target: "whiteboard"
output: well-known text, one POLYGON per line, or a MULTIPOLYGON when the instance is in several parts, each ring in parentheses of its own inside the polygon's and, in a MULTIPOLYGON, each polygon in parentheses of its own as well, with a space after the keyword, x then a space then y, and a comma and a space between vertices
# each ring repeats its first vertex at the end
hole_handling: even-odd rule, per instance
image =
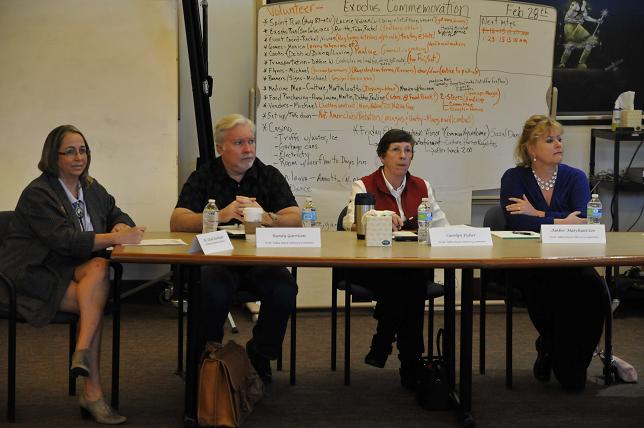
POLYGON ((551 83, 556 16, 556 10, 551 7, 513 2, 478 0, 411 1, 407 0, 330 0, 278 4, 261 7, 258 17, 257 110, 257 151, 261 160, 278 168, 285 176, 298 199, 313 195, 324 228, 334 229, 338 214, 348 199, 352 182, 372 172, 381 164, 376 154, 376 146, 382 134, 390 128, 401 128, 413 133, 417 142, 411 173, 429 180, 441 201, 441 192, 498 188, 501 173, 513 165, 513 149, 524 122, 531 114, 548 112, 547 97, 551 83))

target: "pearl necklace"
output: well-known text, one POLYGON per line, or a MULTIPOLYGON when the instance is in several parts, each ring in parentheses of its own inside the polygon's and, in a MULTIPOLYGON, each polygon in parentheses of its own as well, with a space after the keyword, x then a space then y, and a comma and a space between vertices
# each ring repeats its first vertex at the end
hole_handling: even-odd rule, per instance
POLYGON ((537 176, 536 172, 532 169, 533 176, 534 176, 540 189, 543 190, 548 191, 551 189, 553 189, 556 181, 557 175, 557 169, 555 169, 555 170, 550 178, 546 180, 542 180, 541 178, 537 176))

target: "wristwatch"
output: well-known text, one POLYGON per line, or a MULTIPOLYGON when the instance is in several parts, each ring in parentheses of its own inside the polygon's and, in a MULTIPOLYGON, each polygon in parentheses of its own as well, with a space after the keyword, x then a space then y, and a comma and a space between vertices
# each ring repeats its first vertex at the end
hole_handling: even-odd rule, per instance
POLYGON ((269 215, 272 221, 271 224, 271 226, 277 221, 278 215, 272 212, 268 212, 267 214, 269 215))

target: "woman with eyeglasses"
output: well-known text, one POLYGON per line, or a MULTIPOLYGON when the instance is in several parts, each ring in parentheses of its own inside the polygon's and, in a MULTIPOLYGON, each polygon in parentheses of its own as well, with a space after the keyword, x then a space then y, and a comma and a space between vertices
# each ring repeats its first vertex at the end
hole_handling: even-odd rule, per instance
MULTIPOLYGON (((62 125, 52 130, 46 138, 38 166, 42 173, 23 190, 18 202, 5 240, 0 248, 0 263, 6 276, 12 280, 16 287, 18 313, 36 327, 46 325, 58 311, 80 313, 78 338, 70 369, 72 375, 85 377, 84 390, 78 400, 83 415, 93 417, 97 422, 105 424, 120 424, 127 420, 106 403, 100 379, 99 364, 103 311, 108 299, 110 287, 107 258, 101 257, 101 251, 113 245, 141 242, 144 227, 136 227, 131 218, 117 207, 114 199, 88 172, 91 159, 89 147, 83 134, 74 126, 62 125)), ((4 306, 9 302, 0 301, 4 306)))
MULTIPOLYGON (((365 359, 366 364, 382 368, 392 350, 392 343, 396 341, 399 352, 401 384, 407 389, 413 390, 417 382, 417 369, 419 360, 424 350, 423 333, 424 303, 426 298, 428 279, 426 272, 420 269, 412 269, 403 271, 399 269, 355 269, 342 269, 342 275, 351 282, 368 288, 374 293, 377 302, 374 317, 378 320, 376 333, 372 339, 371 348, 365 359), (401 281, 404 277, 404 284, 397 286, 401 281)), ((392 230, 414 230, 418 229, 417 210, 423 198, 428 197, 432 208, 434 227, 449 225, 445 215, 434 198, 432 188, 426 180, 412 175, 408 171, 412 161, 415 141, 411 133, 398 129, 391 129, 382 136, 376 150, 382 166, 372 173, 353 183, 351 196, 346 215, 343 220, 344 230, 356 229, 354 224, 355 198, 357 193, 372 193, 375 197, 375 210, 392 210, 392 230)))
MULTIPOLYGON (((548 382, 552 371, 565 390, 580 391, 585 387, 586 371, 600 338, 603 324, 603 282, 593 267, 581 268, 555 268, 510 270, 510 282, 520 289, 526 301, 530 317, 539 334, 535 344, 538 354, 533 369, 534 377, 543 382, 548 382)), ((589 182, 584 172, 562 163, 564 150, 561 125, 549 116, 533 115, 525 122, 522 133, 515 150, 517 166, 506 171, 501 180, 500 198, 506 221, 506 229, 540 232, 541 224, 586 224, 585 214, 586 206, 590 199, 589 182)))

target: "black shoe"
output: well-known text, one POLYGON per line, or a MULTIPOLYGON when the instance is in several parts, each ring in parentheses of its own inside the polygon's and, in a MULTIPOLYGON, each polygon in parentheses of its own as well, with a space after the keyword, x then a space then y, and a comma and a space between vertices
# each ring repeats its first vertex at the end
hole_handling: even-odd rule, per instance
POLYGON ((548 382, 550 379, 552 368, 552 357, 546 350, 541 336, 536 339, 535 346, 538 353, 537 358, 535 362, 533 367, 533 371, 534 377, 538 380, 542 382, 548 382))
POLYGON ((378 352, 372 347, 369 352, 365 357, 364 362, 369 365, 380 368, 384 368, 387 359, 390 352, 378 352))
POLYGON ((253 339, 252 339, 247 342, 246 347, 246 351, 250 361, 257 373, 264 383, 264 384, 268 384, 272 383, 272 372, 270 364, 270 359, 263 356, 256 351, 253 339))
POLYGON ((421 363, 420 359, 412 359, 410 360, 401 360, 401 366, 399 370, 400 377, 401 381, 401 385, 406 389, 415 393, 419 380, 420 367, 421 363))

